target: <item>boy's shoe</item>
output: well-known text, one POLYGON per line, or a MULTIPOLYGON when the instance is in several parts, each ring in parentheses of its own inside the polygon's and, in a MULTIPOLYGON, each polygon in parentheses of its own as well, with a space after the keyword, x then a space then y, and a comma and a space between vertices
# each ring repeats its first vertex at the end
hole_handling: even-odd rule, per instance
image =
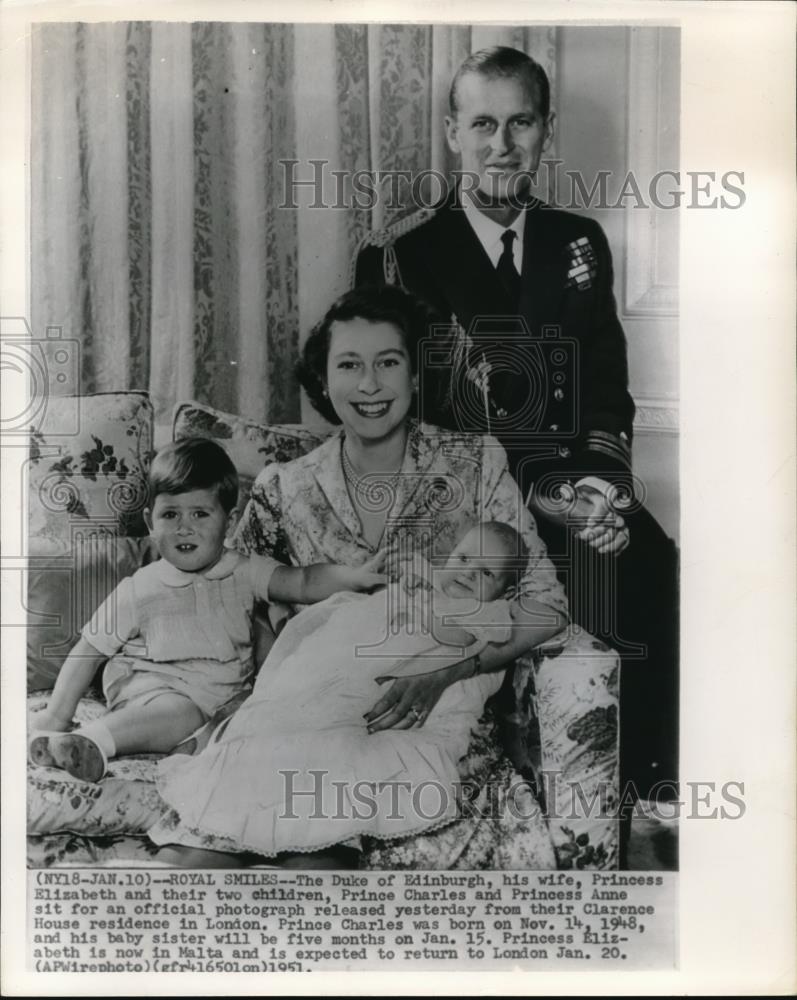
POLYGON ((99 781, 104 775, 107 769, 107 758, 99 745, 90 738, 77 731, 67 733, 40 733, 32 738, 29 748, 29 758, 35 765, 60 768, 80 780, 94 782, 99 781))

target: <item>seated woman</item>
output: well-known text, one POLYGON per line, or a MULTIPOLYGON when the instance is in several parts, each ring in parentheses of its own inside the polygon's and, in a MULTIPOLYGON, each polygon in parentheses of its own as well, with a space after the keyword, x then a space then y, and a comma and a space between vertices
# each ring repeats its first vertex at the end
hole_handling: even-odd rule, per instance
MULTIPOLYGON (((608 746, 600 718, 568 717, 574 698, 584 706, 594 703, 594 691, 611 677, 616 659, 586 637, 561 633, 567 602, 529 514, 509 473, 504 450, 493 437, 445 432, 412 419, 416 391, 418 343, 427 330, 427 311, 417 300, 398 288, 352 291, 336 303, 306 342, 300 378, 312 402, 325 418, 342 425, 341 432, 301 459, 267 467, 258 478, 236 534, 238 549, 301 566, 325 561, 359 566, 383 549, 422 553, 433 561, 449 556, 459 539, 482 521, 500 521, 517 530, 529 555, 526 568, 511 604, 511 625, 507 641, 487 644, 477 659, 467 650, 447 666, 432 670, 423 655, 410 660, 361 720, 362 734, 379 754, 380 742, 395 742, 396 731, 404 731, 408 745, 435 742, 456 759, 462 734, 435 736, 435 710, 453 687, 481 708, 515 658, 557 635, 553 657, 539 657, 536 672, 541 723, 550 720, 558 729, 543 739, 543 764, 552 763, 560 784, 548 798, 548 808, 561 806, 561 780, 579 780, 589 765, 611 784, 615 745, 608 746), (582 723, 602 733, 597 746, 578 728, 582 723)), ((250 768, 229 770, 215 743, 189 762, 172 761, 164 767, 159 788, 172 810, 150 833, 156 843, 183 846, 163 858, 191 865, 237 864, 236 852, 264 849, 261 840, 248 838, 244 823, 260 801, 250 768), (240 818, 233 827, 204 811, 224 782, 224 812, 240 818)), ((233 731, 240 741, 257 740, 257 709, 249 721, 233 731)), ((558 841, 573 842, 574 813, 561 824, 558 841)), ((269 674, 261 676, 256 696, 269 705, 269 674)), ((613 848, 607 843, 594 860, 612 865, 613 848)), ((612 836, 610 822, 605 828, 607 842, 612 836)), ((263 773, 273 765, 260 760, 263 773)))

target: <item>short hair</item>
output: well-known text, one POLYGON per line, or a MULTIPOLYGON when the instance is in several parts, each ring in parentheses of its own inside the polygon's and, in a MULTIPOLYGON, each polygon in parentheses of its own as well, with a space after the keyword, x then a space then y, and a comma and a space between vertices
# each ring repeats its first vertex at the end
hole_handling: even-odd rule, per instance
POLYGON ((529 549, 519 532, 508 523, 494 520, 482 522, 479 527, 482 532, 489 532, 496 537, 505 545, 508 555, 512 561, 513 566, 519 566, 525 569, 529 556, 529 549))
POLYGON ((457 95, 459 84, 463 76, 473 73, 481 75, 489 79, 500 78, 520 78, 525 82, 534 97, 540 113, 545 120, 550 112, 550 85, 548 77, 542 66, 525 53, 513 48, 502 46, 496 46, 480 50, 472 54, 461 64, 452 81, 449 93, 449 104, 450 114, 455 117, 458 112, 457 95))
POLYGON ((237 505, 239 487, 238 474, 232 461, 223 447, 214 441, 206 438, 192 437, 165 446, 158 452, 153 461, 149 475, 149 502, 152 506, 159 494, 176 495, 194 490, 216 489, 219 501, 226 514, 237 505))
POLYGON ((390 323, 399 330, 408 353, 413 374, 417 373, 419 345, 436 318, 430 307, 422 300, 398 286, 363 285, 346 293, 331 306, 322 320, 314 327, 305 343, 300 361, 296 365, 296 377, 306 392, 312 406, 324 419, 333 424, 340 424, 341 420, 325 394, 327 365, 333 323, 360 319, 373 323, 390 323))
POLYGON ((509 587, 516 588, 527 568, 529 556, 529 549, 519 532, 506 522, 494 521, 483 521, 478 526, 478 530, 483 533, 488 532, 498 538, 504 545, 506 549, 506 558, 500 572, 507 577, 509 587))

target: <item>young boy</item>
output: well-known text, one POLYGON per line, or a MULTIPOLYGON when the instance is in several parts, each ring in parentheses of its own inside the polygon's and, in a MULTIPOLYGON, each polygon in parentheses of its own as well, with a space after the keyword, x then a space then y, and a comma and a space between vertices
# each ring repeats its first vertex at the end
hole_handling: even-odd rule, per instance
POLYGON ((109 759, 120 754, 171 751, 245 688, 252 674, 251 614, 255 599, 301 603, 317 602, 340 590, 366 591, 387 581, 378 571, 383 555, 358 568, 328 564, 289 568, 267 557, 245 557, 224 547, 235 516, 239 482, 234 465, 222 447, 210 440, 194 438, 164 447, 154 459, 149 479, 150 505, 144 517, 162 559, 125 578, 95 613, 61 668, 45 713, 35 719, 37 731, 30 743, 30 758, 36 764, 61 768, 82 780, 97 781, 104 775, 109 759), (69 733, 76 706, 104 662, 103 687, 109 713, 69 733))

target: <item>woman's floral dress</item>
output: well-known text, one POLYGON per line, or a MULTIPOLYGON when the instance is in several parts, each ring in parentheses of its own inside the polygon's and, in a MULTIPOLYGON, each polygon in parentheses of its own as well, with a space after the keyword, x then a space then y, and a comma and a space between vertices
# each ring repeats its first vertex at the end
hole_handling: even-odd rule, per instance
MULTIPOLYGON (((526 773, 521 777, 500 749, 489 715, 475 728, 468 753, 458 762, 462 791, 458 816, 427 832, 400 839, 365 841, 364 863, 367 867, 476 868, 615 867, 616 861, 617 733, 617 657, 582 631, 568 629, 516 664, 513 683, 519 710, 509 716, 515 723, 514 758, 526 773), (528 711, 534 711, 540 735, 516 723, 528 711), (537 782, 536 796, 526 778, 533 776, 537 782)), ((444 558, 463 534, 480 521, 499 520, 519 531, 529 550, 528 566, 518 586, 519 594, 559 612, 567 610, 564 592, 508 468, 503 447, 492 437, 455 433, 412 422, 403 467, 393 481, 372 491, 373 509, 387 512, 382 546, 392 545, 405 552, 421 550, 428 559, 444 558)), ((375 550, 366 542, 347 490, 340 461, 341 437, 339 433, 305 456, 291 462, 267 466, 256 481, 235 538, 240 551, 267 554, 294 566, 329 561, 357 566, 371 558, 375 550)), ((188 843, 225 851, 257 848, 242 832, 253 807, 253 782, 239 771, 227 774, 212 744, 200 755, 180 761, 175 758, 161 764, 160 791, 171 808, 149 834, 160 843, 188 843), (225 810, 243 818, 236 824, 202 822, 206 804, 222 786, 225 810)), ((268 677, 260 677, 258 687, 268 695, 268 677)))

